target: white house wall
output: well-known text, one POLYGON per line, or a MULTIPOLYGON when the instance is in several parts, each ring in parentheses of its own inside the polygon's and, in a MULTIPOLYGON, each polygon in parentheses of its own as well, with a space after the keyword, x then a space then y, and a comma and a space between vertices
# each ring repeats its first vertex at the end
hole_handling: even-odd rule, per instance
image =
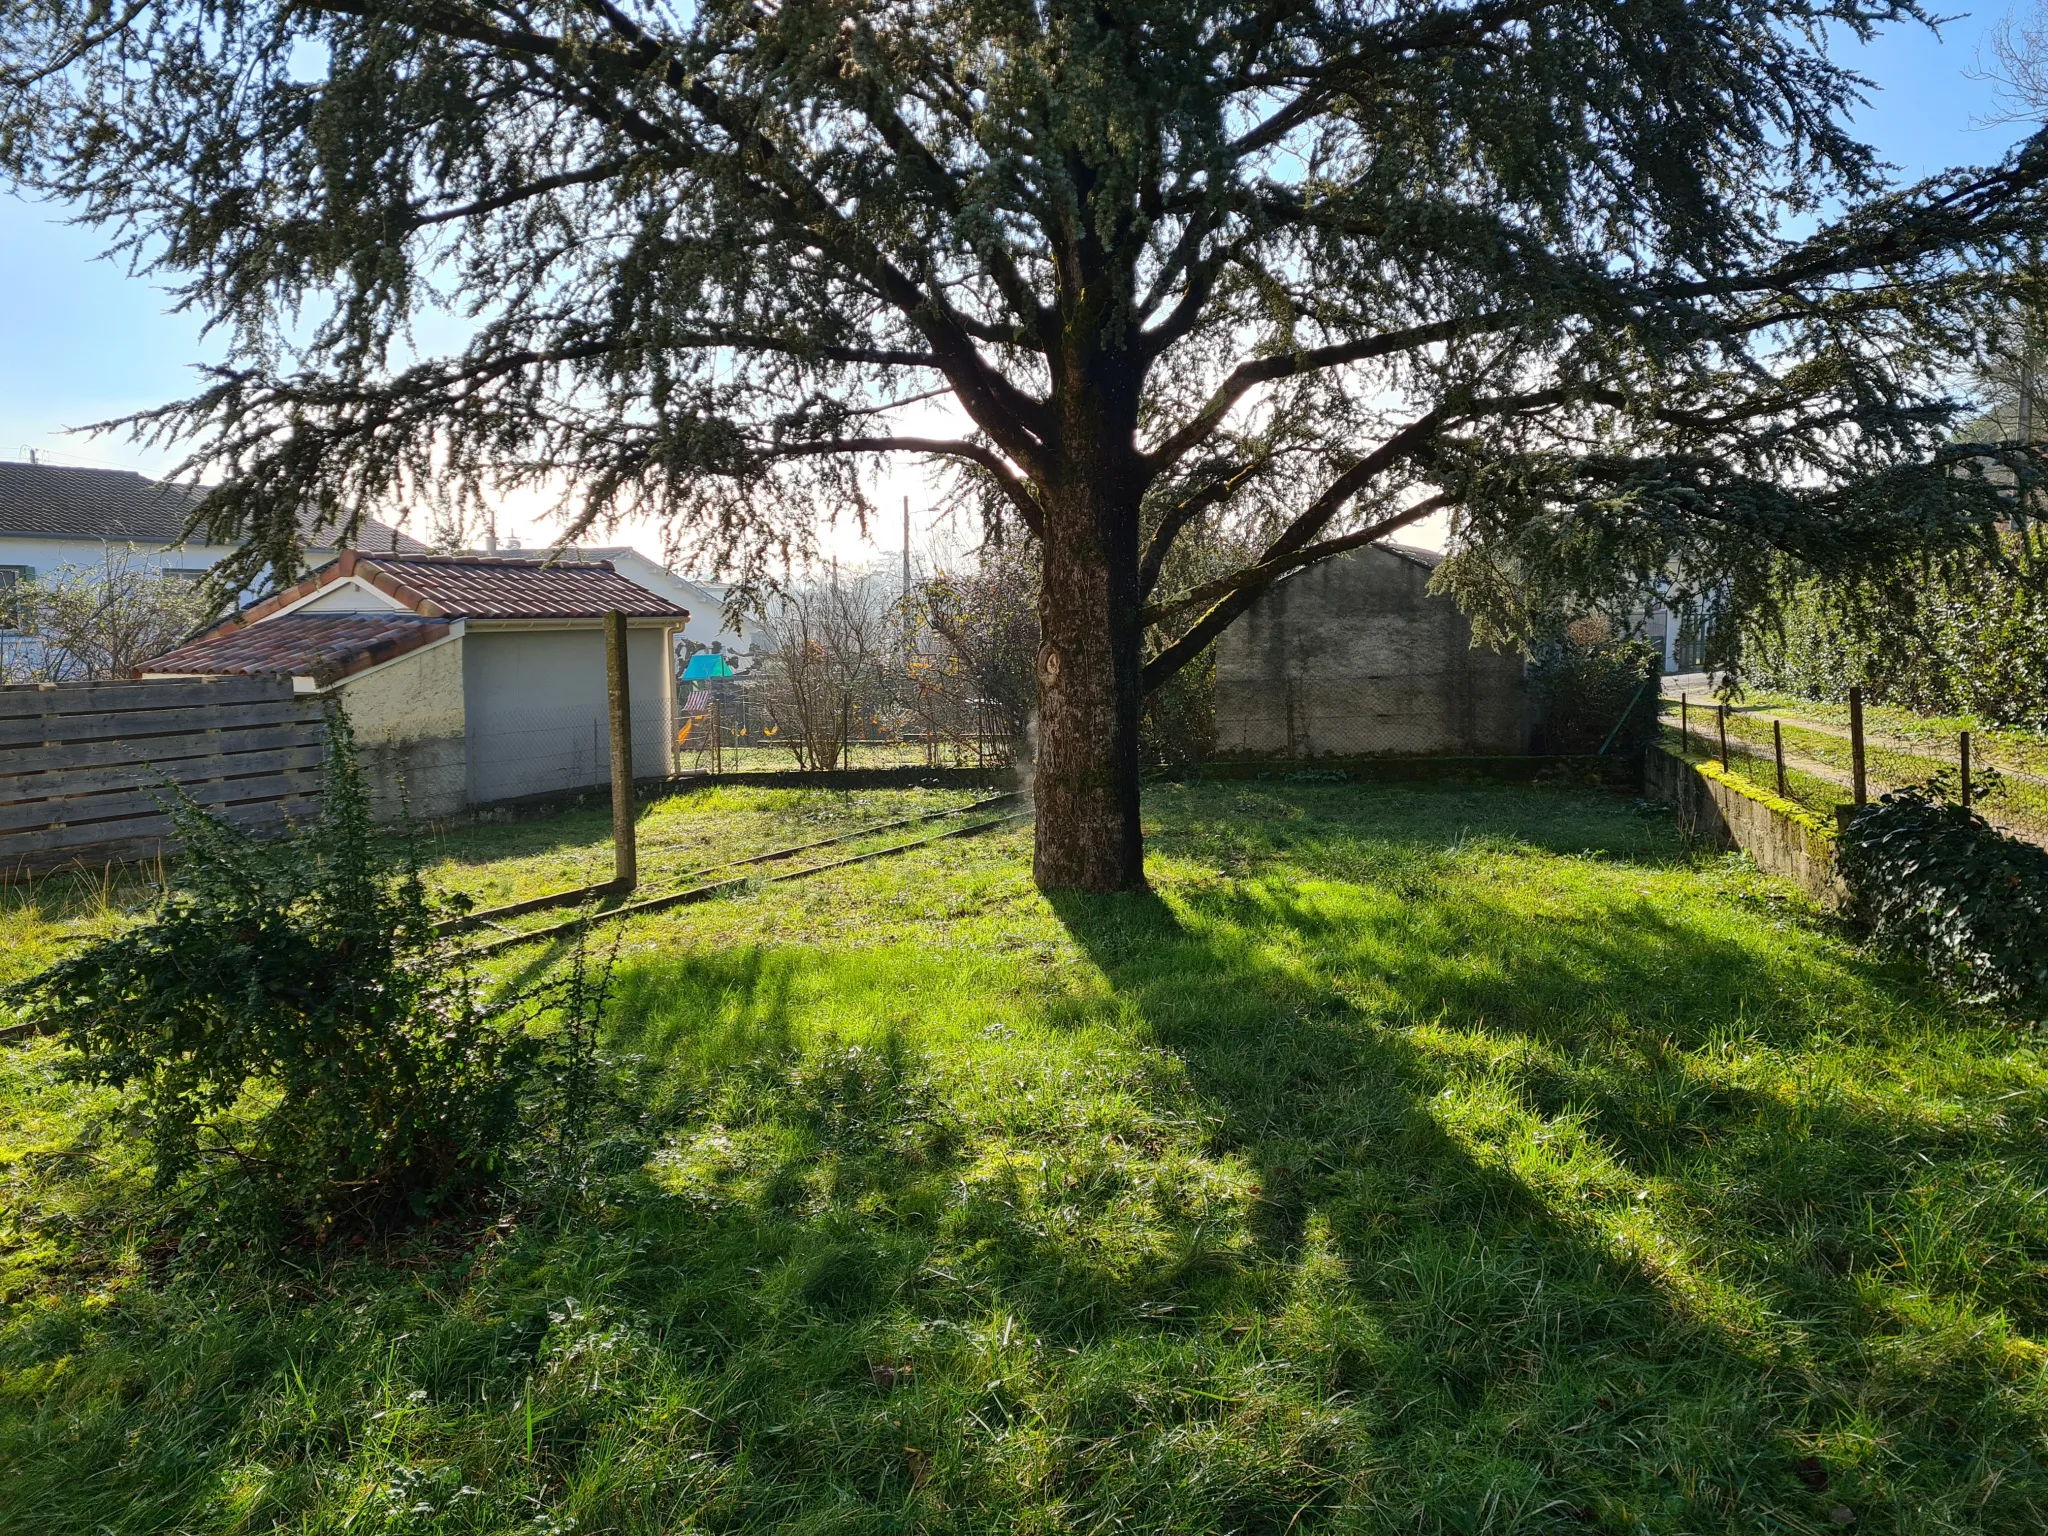
MULTIPOLYGON (((596 627, 572 630, 491 630, 472 622, 463 644, 469 801, 474 806, 609 782, 609 730, 603 634, 596 627)), ((633 719, 635 777, 658 777, 669 773, 674 681, 666 659, 666 631, 652 628, 628 630, 628 680, 633 719)))
POLYGON ((453 637, 425 647, 346 680, 335 689, 354 730, 359 757, 370 792, 372 815, 380 821, 394 820, 403 812, 426 821, 463 811, 468 802, 466 715, 464 697, 464 637, 453 637))
POLYGON ((0 566, 26 566, 38 577, 46 577, 63 566, 93 570, 105 565, 110 551, 124 553, 133 567, 195 571, 209 568, 231 552, 226 546, 168 546, 160 544, 34 537, 0 534, 0 566))

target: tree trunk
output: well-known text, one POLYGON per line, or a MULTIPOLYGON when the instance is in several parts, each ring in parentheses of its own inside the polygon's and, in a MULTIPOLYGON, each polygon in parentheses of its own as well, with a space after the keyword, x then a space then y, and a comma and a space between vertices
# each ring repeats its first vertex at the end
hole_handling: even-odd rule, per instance
POLYGON ((1037 818, 1034 873, 1038 887, 1107 893, 1145 888, 1139 800, 1139 724, 1142 699, 1142 631, 1139 622, 1137 497, 1120 476, 1110 471, 1081 474, 1046 497, 1042 544, 1041 641, 1037 664, 1038 715, 1034 791, 1037 818))

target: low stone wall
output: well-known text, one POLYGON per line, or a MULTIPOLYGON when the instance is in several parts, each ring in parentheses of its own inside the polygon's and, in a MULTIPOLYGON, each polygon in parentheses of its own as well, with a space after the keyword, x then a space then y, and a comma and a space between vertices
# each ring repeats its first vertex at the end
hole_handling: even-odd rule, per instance
POLYGON ((1714 763, 1692 763, 1653 746, 1645 752, 1644 784, 1647 797, 1674 805, 1681 826, 1707 842, 1746 850, 1764 871, 1790 879, 1827 906, 1839 905, 1847 893, 1836 870, 1834 839, 1828 825, 1803 808, 1729 775, 1714 763))

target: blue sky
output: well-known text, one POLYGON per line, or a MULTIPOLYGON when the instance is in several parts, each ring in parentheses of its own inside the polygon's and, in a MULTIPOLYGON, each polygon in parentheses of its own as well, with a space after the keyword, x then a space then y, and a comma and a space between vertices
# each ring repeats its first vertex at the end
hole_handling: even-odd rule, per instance
MULTIPOLYGON (((214 354, 194 315, 173 313, 169 296, 116 263, 98 259, 103 237, 63 223, 63 211, 0 193, 0 458, 20 458, 32 447, 51 461, 163 471, 177 456, 114 437, 84 438, 66 430, 188 394, 196 385, 192 366, 214 354)), ((1994 161, 2019 133, 2015 128, 1979 126, 1991 109, 1989 85, 1973 79, 1989 28, 2008 12, 2002 5, 1958 16, 1936 37, 1917 25, 1892 28, 1871 45, 1845 47, 1843 59, 1879 86, 1858 122, 1863 134, 1910 179, 1953 164, 1994 161)), ((514 513, 503 524, 532 532, 532 517, 514 513)), ((632 541, 658 549, 644 534, 632 541)), ((882 503, 894 506, 896 489, 882 503)))

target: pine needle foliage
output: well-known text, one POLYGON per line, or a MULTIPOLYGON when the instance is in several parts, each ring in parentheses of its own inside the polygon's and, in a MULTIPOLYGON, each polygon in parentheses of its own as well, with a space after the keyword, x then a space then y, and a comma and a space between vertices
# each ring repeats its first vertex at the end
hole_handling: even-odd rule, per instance
POLYGON ((1900 0, 1392 0, 1370 5, 1219 0, 883 0, 853 8, 814 0, 133 0, 23 0, 0 13, 0 174, 75 209, 226 338, 227 356, 197 395, 134 419, 222 478, 201 514, 211 539, 243 545, 219 581, 296 573, 302 511, 346 539, 381 500, 473 506, 508 488, 564 495, 567 537, 618 515, 654 515, 701 558, 758 581, 808 544, 821 505, 865 515, 863 468, 895 455, 951 469, 956 501, 1028 531, 1042 566, 1037 874, 1050 888, 1142 885, 1137 792, 1141 705, 1279 577, 1450 508, 1460 547, 1439 578, 1478 613, 1626 604, 1660 580, 1669 600, 1769 604, 1779 554, 1831 575, 1925 548, 1988 543, 2013 482, 2041 478, 2032 444, 1955 438, 1984 341, 2035 288, 2048 153, 2034 138, 2000 162, 1898 187, 1850 124, 1867 86, 1828 55, 1829 40, 1930 19, 1900 0), (1236 540, 1251 552, 1216 572, 1176 548, 1236 540))

